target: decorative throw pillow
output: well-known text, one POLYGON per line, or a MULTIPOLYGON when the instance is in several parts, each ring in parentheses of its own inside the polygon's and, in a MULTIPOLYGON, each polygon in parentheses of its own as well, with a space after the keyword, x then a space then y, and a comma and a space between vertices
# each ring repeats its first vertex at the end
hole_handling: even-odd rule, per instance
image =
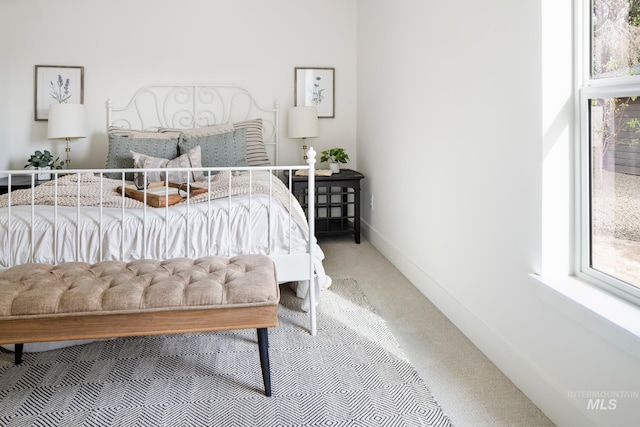
MULTIPOLYGON (((165 138, 134 138, 120 135, 116 133, 109 133, 109 144, 106 169, 121 169, 134 168, 134 162, 130 152, 133 151, 150 156, 168 159, 172 159, 178 156, 178 141, 179 137, 169 139, 165 138)), ((110 174, 105 174, 108 178, 117 179, 121 179, 121 173, 114 173, 110 174)), ((133 180, 133 173, 125 173, 125 180, 133 180)))
POLYGON ((179 153, 187 152, 197 146, 201 147, 202 167, 238 167, 247 165, 246 154, 246 129, 241 129, 236 131, 197 137, 183 134, 179 143, 179 153))
MULTIPOLYGON (((159 158, 131 151, 132 156, 135 168, 142 168, 146 169, 153 168, 164 168, 168 171, 151 171, 147 172, 147 183, 167 180, 170 182, 180 183, 193 182, 204 179, 203 171, 173 171, 169 169, 184 168, 201 168, 201 151, 200 146, 197 146, 186 153, 171 160, 163 158, 159 158)), ((135 181, 139 183, 136 172, 135 181)))
POLYGON ((246 160, 248 166, 270 166, 271 162, 267 153, 263 139, 263 127, 262 118, 233 123, 235 129, 246 129, 246 160))

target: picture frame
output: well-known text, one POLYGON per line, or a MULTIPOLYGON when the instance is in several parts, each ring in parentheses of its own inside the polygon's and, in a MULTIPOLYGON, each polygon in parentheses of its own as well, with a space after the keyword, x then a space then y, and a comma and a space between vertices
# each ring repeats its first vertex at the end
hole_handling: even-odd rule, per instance
POLYGON ((50 105, 58 103, 83 104, 84 100, 84 67, 80 66, 35 65, 35 76, 34 117, 35 121, 48 121, 48 110, 50 105))
POLYGON ((295 106, 316 106, 318 111, 318 118, 335 118, 335 68, 321 67, 295 67, 294 71, 295 75, 294 92, 295 106))

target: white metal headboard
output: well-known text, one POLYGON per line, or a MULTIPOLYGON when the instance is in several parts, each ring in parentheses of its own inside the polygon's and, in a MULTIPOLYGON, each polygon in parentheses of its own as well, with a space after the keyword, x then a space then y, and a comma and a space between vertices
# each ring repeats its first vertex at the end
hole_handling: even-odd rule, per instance
POLYGON ((111 99, 107 100, 107 127, 116 126, 129 129, 148 130, 156 130, 160 128, 179 128, 184 129, 261 118, 263 123, 263 140, 274 165, 279 165, 279 104, 276 100, 272 108, 266 108, 259 104, 251 93, 242 86, 234 85, 204 84, 153 84, 144 86, 135 92, 130 101, 123 107, 113 107, 111 99))

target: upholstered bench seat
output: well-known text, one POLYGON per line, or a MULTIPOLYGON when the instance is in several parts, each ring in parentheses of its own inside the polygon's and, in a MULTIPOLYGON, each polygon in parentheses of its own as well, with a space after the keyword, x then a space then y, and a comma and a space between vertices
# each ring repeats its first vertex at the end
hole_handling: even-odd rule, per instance
POLYGON ((278 325, 277 312, 280 295, 272 259, 262 255, 244 255, 231 258, 217 257, 205 257, 196 259, 180 258, 167 260, 107 261, 94 264, 68 262, 57 265, 41 264, 26 264, 13 267, 0 273, 0 344, 16 344, 16 363, 20 363, 22 343, 34 342, 114 337, 252 328, 258 329, 258 339, 266 394, 270 395, 267 329, 278 325))

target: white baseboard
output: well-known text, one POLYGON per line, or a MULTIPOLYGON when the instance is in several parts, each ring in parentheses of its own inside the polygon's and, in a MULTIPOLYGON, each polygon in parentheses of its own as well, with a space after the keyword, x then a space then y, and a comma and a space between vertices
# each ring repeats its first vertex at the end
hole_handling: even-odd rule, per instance
POLYGON ((361 221, 362 232, 366 239, 380 252, 446 316, 537 406, 558 426, 580 426, 605 427, 601 423, 568 397, 566 391, 540 369, 525 355, 512 346, 510 342, 489 326, 462 302, 434 280, 405 254, 365 221, 361 221))

